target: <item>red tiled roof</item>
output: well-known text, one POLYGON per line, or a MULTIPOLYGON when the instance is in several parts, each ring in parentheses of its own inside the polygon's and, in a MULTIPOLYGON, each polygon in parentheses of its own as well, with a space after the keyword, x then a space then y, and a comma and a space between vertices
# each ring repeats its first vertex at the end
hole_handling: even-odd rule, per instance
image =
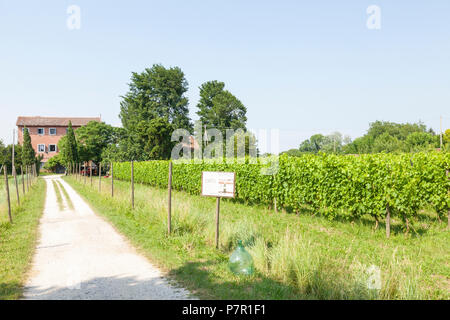
POLYGON ((78 117, 73 118, 53 117, 18 117, 16 124, 18 126, 27 126, 31 127, 36 126, 53 126, 58 127, 62 126, 63 127, 68 126, 70 120, 73 126, 82 126, 87 125, 90 121, 94 121, 101 122, 101 118, 97 117, 89 118, 76 118, 78 117))

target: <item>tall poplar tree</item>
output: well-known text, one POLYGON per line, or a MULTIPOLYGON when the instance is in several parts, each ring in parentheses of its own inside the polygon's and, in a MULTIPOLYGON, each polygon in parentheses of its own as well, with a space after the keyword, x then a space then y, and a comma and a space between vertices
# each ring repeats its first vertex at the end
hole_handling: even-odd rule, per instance
POLYGON ((28 128, 25 127, 23 131, 23 138, 22 159, 22 164, 25 165, 32 165, 36 163, 36 155, 35 151, 32 146, 31 142, 31 138, 29 133, 28 128))
POLYGON ((59 146, 62 156, 63 162, 68 166, 74 163, 77 163, 79 159, 78 152, 78 148, 76 139, 72 124, 70 120, 69 122, 66 136, 62 139, 61 140, 61 144, 60 142, 59 146))

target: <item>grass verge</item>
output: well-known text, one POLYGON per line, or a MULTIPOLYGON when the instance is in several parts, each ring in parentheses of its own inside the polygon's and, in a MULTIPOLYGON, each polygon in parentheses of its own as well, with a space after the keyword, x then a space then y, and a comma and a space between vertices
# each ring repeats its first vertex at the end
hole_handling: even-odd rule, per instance
POLYGON ((59 188, 57 183, 54 180, 52 181, 54 189, 56 194, 58 206, 60 211, 63 211, 64 209, 64 205, 62 196, 60 188, 59 188))
POLYGON ((62 192, 63 193, 66 200, 67 206, 68 204, 69 209, 74 210, 74 206, 72 201, 67 192, 67 191, 61 183, 60 181, 57 181, 59 187, 62 192))
POLYGON ((130 183, 121 181, 115 181, 115 198, 110 197, 110 179, 104 179, 102 192, 71 177, 65 177, 67 181, 89 202, 98 213, 104 216, 137 247, 155 263, 179 283, 203 299, 252 299, 256 300, 273 299, 450 299, 449 232, 445 232, 445 225, 437 223, 432 219, 424 221, 423 232, 407 235, 396 233, 386 240, 383 228, 374 231, 372 222, 368 223, 364 220, 349 222, 328 220, 318 216, 277 213, 262 207, 245 205, 223 200, 221 205, 220 240, 220 250, 214 249, 215 211, 215 199, 193 196, 180 192, 173 191, 173 234, 167 237, 167 191, 143 185, 136 185, 136 210, 130 208, 130 183), (251 277, 236 277, 228 270, 227 261, 238 239, 242 240, 253 257, 257 273, 251 277), (373 289, 367 284, 379 275, 380 289, 373 289))
MULTIPOLYGON (((37 229, 39 221, 44 208, 46 190, 45 181, 39 179, 32 187, 25 197, 21 197, 21 207, 13 207, 13 224, 6 222, 0 222, 0 300, 4 300, 17 299, 21 297, 26 273, 32 260, 37 236, 37 229)), ((2 216, 7 215, 5 212, 1 211, 2 216)))

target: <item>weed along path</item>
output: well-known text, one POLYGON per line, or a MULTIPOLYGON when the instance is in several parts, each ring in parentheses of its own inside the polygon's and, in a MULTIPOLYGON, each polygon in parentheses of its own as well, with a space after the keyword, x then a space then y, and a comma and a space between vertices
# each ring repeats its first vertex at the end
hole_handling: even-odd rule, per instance
POLYGON ((25 286, 24 299, 49 299, 53 300, 78 299, 165 299, 188 299, 193 298, 187 290, 174 287, 163 277, 162 273, 145 258, 139 254, 135 250, 112 226, 96 215, 84 200, 65 182, 58 176, 45 177, 47 185, 47 195, 44 213, 39 225, 40 239, 37 247, 28 281, 25 286))

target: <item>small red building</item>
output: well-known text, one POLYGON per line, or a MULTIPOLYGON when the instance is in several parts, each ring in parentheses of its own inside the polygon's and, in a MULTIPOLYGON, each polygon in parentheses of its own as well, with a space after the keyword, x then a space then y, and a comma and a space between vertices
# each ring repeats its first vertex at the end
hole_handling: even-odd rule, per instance
POLYGON ((26 127, 29 131, 32 145, 37 155, 43 155, 43 159, 40 166, 42 166, 51 158, 59 153, 58 147, 58 143, 61 138, 66 135, 68 127, 70 121, 74 130, 75 130, 82 126, 86 125, 91 121, 101 122, 101 117, 89 118, 69 118, 47 117, 18 117, 16 124, 18 128, 18 142, 23 145, 23 131, 26 127))

